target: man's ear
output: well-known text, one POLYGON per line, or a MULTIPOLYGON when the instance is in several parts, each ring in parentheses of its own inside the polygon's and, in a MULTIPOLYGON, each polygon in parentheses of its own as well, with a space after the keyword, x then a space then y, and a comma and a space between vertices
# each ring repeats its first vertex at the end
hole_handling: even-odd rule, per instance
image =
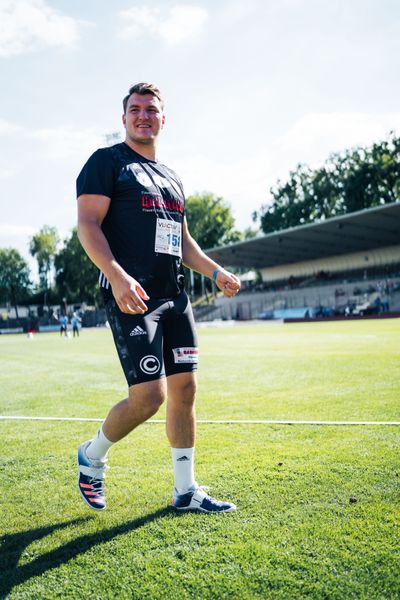
POLYGON ((124 126, 126 126, 126 117, 124 113, 122 116, 122 121, 124 126))

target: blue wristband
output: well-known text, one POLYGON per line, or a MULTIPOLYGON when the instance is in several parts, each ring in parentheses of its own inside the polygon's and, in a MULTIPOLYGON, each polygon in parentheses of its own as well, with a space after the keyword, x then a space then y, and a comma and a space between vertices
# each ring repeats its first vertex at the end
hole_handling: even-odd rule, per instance
POLYGON ((214 282, 216 282, 217 274, 223 270, 223 269, 219 267, 217 268, 213 271, 212 278, 214 282))

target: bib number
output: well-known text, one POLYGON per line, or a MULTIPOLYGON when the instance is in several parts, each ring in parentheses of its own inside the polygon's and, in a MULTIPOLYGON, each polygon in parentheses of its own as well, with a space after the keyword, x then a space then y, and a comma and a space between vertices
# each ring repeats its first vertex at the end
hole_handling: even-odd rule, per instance
POLYGON ((182 235, 181 230, 181 223, 166 219, 157 218, 156 226, 155 247, 155 252, 181 257, 181 239, 182 235))

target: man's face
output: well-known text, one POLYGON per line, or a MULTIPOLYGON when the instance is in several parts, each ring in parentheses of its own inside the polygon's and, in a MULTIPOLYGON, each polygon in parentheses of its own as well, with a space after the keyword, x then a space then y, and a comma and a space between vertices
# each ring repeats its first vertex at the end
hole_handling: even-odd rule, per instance
POLYGON ((123 116, 123 121, 126 131, 126 137, 133 142, 139 144, 153 144, 157 137, 164 123, 164 117, 162 107, 159 99, 151 94, 141 95, 134 92, 128 100, 127 105, 126 112, 123 116))

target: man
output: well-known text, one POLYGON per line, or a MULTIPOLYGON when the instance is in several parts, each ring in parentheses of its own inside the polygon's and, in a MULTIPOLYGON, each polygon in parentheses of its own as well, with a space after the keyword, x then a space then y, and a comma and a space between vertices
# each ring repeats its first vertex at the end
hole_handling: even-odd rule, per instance
POLYGON ((182 263, 208 277, 213 277, 217 287, 230 298, 240 290, 240 280, 207 257, 190 235, 184 214, 185 200, 182 185, 176 174, 156 160, 156 144, 165 121, 162 96, 153 84, 140 83, 133 86, 123 101, 123 122, 126 132, 125 141, 108 148, 99 149, 88 159, 77 180, 79 238, 86 252, 100 270, 99 280, 113 337, 128 384, 128 396, 112 408, 94 439, 84 442, 78 449, 79 489, 83 499, 93 510, 105 509, 104 479, 108 449, 139 425, 154 415, 167 396, 166 432, 170 443, 174 473, 173 505, 178 510, 196 510, 213 513, 231 512, 237 508, 231 502, 220 502, 207 495, 194 479, 195 412, 194 408, 198 351, 192 311, 185 291, 182 263))
POLYGON ((65 315, 64 315, 59 318, 60 328, 60 336, 64 336, 67 337, 68 333, 68 317, 65 315))
POLYGON ((72 330, 73 332, 73 337, 75 338, 76 336, 79 337, 79 329, 81 322, 81 320, 79 316, 75 313, 73 313, 73 315, 71 319, 72 330))

